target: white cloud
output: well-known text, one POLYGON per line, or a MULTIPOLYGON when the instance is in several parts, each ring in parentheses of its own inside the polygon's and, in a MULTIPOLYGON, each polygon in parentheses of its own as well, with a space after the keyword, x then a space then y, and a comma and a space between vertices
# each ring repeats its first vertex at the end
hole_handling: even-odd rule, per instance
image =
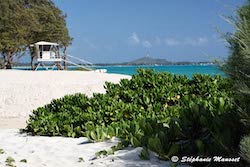
POLYGON ((128 40, 129 38, 129 44, 136 46, 142 46, 146 48, 150 48, 152 47, 152 43, 148 40, 144 40, 140 39, 138 35, 136 35, 138 34, 134 32, 129 36, 128 40))
POLYGON ((129 44, 133 45, 134 46, 142 46, 146 48, 151 48, 154 46, 152 45, 159 46, 165 43, 165 45, 170 47, 177 46, 185 46, 183 45, 192 46, 198 46, 203 45, 209 42, 208 38, 205 36, 204 36, 193 38, 187 37, 189 38, 182 38, 184 39, 170 37, 163 39, 165 38, 161 38, 157 36, 155 36, 152 40, 144 39, 146 38, 141 38, 136 34, 138 33, 133 32, 129 37, 129 44))
POLYGON ((142 44, 145 48, 151 48, 152 46, 152 45, 149 41, 145 40, 147 41, 143 41, 142 44))
POLYGON ((138 45, 140 43, 140 39, 136 33, 134 31, 131 35, 130 37, 129 35, 129 43, 134 45, 138 45))
POLYGON ((165 40, 165 44, 168 46, 176 46, 181 44, 177 39, 171 38, 166 38, 165 40))
POLYGON ((157 45, 161 45, 162 41, 157 35, 154 40, 154 43, 157 45))
POLYGON ((191 38, 186 38, 183 43, 185 45, 194 45, 192 46, 196 45, 196 40, 191 38))
POLYGON ((208 42, 208 39, 205 37, 200 37, 196 38, 187 38, 184 40, 184 44, 187 45, 197 46, 202 45, 208 42))
POLYGON ((97 46, 89 40, 86 38, 84 38, 83 41, 84 45, 88 46, 90 49, 97 49, 97 46))
POLYGON ((199 37, 197 41, 199 45, 200 44, 203 44, 208 42, 208 39, 205 37, 199 37))
POLYGON ((207 37, 199 37, 197 38, 186 38, 182 40, 174 38, 167 38, 164 40, 166 45, 169 46, 187 45, 193 46, 197 46, 202 45, 208 43, 208 41, 207 37))

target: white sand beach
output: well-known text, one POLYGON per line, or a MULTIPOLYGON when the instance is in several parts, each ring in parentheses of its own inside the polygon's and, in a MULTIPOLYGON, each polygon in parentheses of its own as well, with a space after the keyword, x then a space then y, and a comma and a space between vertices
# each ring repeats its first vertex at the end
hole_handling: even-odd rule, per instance
POLYGON ((1 140, 0 148, 4 150, 4 154, 0 154, 0 165, 1 167, 6 165, 5 161, 9 156, 13 158, 17 167, 83 167, 90 166, 95 167, 114 166, 121 167, 148 166, 160 166, 164 167, 169 166, 169 162, 165 161, 161 161, 152 154, 151 161, 145 160, 141 160, 138 155, 140 154, 141 148, 137 148, 133 149, 131 148, 115 152, 115 154, 107 157, 95 159, 95 154, 96 152, 104 149, 108 149, 112 146, 117 144, 118 140, 114 139, 110 141, 94 143, 89 143, 86 137, 76 138, 54 137, 28 136, 24 134, 19 134, 17 129, 0 129, 0 142, 1 140), (19 161, 24 159, 27 160, 27 164, 19 161), (84 161, 79 162, 81 157, 84 161))
POLYGON ((6 158, 11 157, 15 160, 14 164, 18 167, 58 167, 103 166, 170 166, 168 161, 161 161, 153 153, 150 161, 140 160, 139 155, 142 148, 130 148, 118 151, 114 154, 107 157, 96 159, 95 153, 104 149, 108 149, 112 146, 117 144, 118 140, 114 140, 96 143, 89 143, 86 137, 78 138, 53 137, 29 136, 25 134, 20 134, 18 129, 26 127, 26 121, 32 110, 47 104, 53 99, 63 97, 64 95, 78 93, 80 92, 90 96, 94 93, 105 93, 104 85, 105 81, 117 83, 123 78, 130 78, 130 76, 114 74, 106 74, 93 72, 71 71, 38 71, 0 70, 0 76, 1 80, 0 85, 0 149, 4 150, 3 154, 0 153, 0 166, 6 166, 6 158), (27 160, 27 163, 19 162, 23 159, 27 160), (84 161, 78 162, 81 157, 84 161))
POLYGON ((106 81, 117 83, 123 78, 130 78, 130 76, 125 75, 113 74, 99 73, 95 72, 73 71, 35 71, 13 70, 0 70, 0 76, 1 80, 0 85, 0 128, 21 128, 25 127, 25 123, 32 111, 37 108, 49 103, 53 99, 57 99, 69 94, 83 93, 90 96, 94 93, 105 93, 105 90, 103 86, 106 81))

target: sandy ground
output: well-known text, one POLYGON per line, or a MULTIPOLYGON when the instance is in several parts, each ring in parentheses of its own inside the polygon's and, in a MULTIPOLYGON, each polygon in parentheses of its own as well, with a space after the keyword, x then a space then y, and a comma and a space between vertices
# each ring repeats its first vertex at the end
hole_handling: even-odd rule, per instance
POLYGON ((114 74, 106 74, 93 72, 73 71, 38 71, 4 70, 0 70, 0 128, 23 128, 26 123, 25 123, 32 111, 37 108, 49 103, 53 99, 59 98, 65 96, 63 95, 78 93, 80 92, 90 96, 94 93, 105 93, 105 90, 103 86, 106 81, 117 83, 123 78, 130 78, 130 76, 114 74))
POLYGON ((134 149, 130 148, 123 150, 118 151, 113 155, 107 157, 101 158, 96 159, 95 153, 104 149, 108 149, 112 146, 117 144, 118 139, 114 139, 105 142, 91 143, 84 137, 80 138, 51 137, 32 136, 28 136, 24 134, 19 134, 19 131, 16 129, 0 129, 0 149, 4 149, 4 153, 0 155, 0 165, 1 167, 6 165, 6 159, 11 156, 15 161, 15 165, 18 167, 81 167, 90 166, 94 167, 113 166, 121 167, 148 166, 160 166, 164 167, 169 166, 169 162, 165 161, 161 161, 156 158, 154 154, 151 155, 151 161, 146 160, 141 160, 138 155, 140 154, 141 148, 136 148, 134 149), (27 163, 19 162, 24 159, 27 160, 27 163), (84 161, 79 162, 79 158, 82 158, 84 161))

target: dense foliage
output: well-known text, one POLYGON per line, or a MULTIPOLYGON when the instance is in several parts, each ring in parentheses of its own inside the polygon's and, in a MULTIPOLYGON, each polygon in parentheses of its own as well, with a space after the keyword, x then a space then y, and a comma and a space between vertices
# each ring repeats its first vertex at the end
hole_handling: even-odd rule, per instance
POLYGON ((230 19, 230 21, 235 27, 235 31, 233 34, 227 33, 226 38, 229 44, 230 51, 230 55, 224 69, 229 76, 231 80, 234 85, 235 92, 237 93, 238 97, 236 98, 236 102, 239 106, 243 113, 244 122, 248 124, 247 127, 250 134, 250 119, 247 122, 246 117, 250 118, 250 62, 250 0, 248 0, 245 5, 244 5, 237 10, 237 15, 234 19, 230 19))
POLYGON ((152 70, 139 70, 137 75, 133 75, 131 80, 124 79, 118 84, 106 83, 106 94, 94 94, 94 97, 89 98, 82 94, 70 95, 53 101, 49 104, 34 111, 28 122, 25 131, 35 135, 63 136, 74 137, 86 136, 92 141, 101 141, 114 136, 121 138, 123 145, 126 146, 130 144, 135 147, 140 146, 157 152, 161 158, 167 159, 172 155, 211 155, 215 154, 220 155, 232 155, 239 142, 239 122, 232 101, 232 94, 229 90, 230 86, 226 79, 220 76, 194 75, 191 80, 185 76, 174 75, 167 73, 156 73, 152 70))
MULTIPOLYGON (((4 68, 11 68, 13 63, 14 58, 18 59, 20 57, 25 53, 30 44, 40 41, 58 42, 61 46, 66 47, 69 45, 72 39, 69 36, 65 21, 66 15, 63 14, 61 10, 56 7, 54 3, 50 0, 5 0, 0 2, 0 53, 3 57, 4 61, 4 68)), ((31 49, 31 55, 34 57, 31 49)))
POLYGON ((243 158, 249 163, 250 163, 250 136, 245 136, 240 142, 240 153, 243 158))
POLYGON ((250 163, 250 136, 249 138, 250 130, 250 0, 248 0, 246 4, 241 7, 237 10, 237 15, 235 19, 231 19, 231 23, 235 26, 235 32, 226 36, 229 44, 230 51, 230 55, 224 69, 227 74, 229 75, 230 79, 233 84, 234 91, 236 95, 235 98, 235 103, 239 112, 241 121, 245 127, 242 129, 243 135, 249 135, 243 138, 240 143, 240 149, 241 155, 246 161, 246 162, 250 163))
POLYGON ((245 79, 243 74, 250 75, 250 59, 249 55, 250 51, 249 49, 250 43, 250 1, 248 0, 246 4, 241 7, 237 10, 237 15, 233 20, 232 17, 230 21, 233 25, 234 23, 235 31, 233 34, 229 33, 227 34, 226 38, 229 44, 230 51, 230 55, 227 62, 227 72, 232 79, 239 80, 245 79))

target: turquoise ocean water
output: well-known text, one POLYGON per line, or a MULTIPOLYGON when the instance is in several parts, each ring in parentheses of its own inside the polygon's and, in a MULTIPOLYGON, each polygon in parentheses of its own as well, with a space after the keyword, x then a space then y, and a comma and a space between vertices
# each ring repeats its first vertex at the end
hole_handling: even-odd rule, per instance
POLYGON ((183 75, 187 75, 188 77, 192 77, 192 75, 197 73, 202 74, 216 75, 220 75, 225 76, 225 74, 220 70, 218 66, 212 65, 171 65, 167 66, 95 66, 96 69, 107 69, 107 73, 111 73, 124 74, 131 75, 136 74, 136 70, 139 68, 148 69, 153 69, 158 72, 169 72, 175 74, 183 75))
MULTIPOLYGON (((139 68, 148 69, 153 69, 157 72, 169 72, 173 74, 183 75, 187 75, 188 77, 192 77, 193 74, 198 74, 196 73, 203 74, 216 75, 220 75, 225 76, 225 74, 217 67, 219 66, 211 65, 170 65, 168 66, 93 66, 90 68, 95 69, 106 69, 107 71, 107 73, 112 73, 121 74, 132 75, 137 73, 137 69, 139 68)), ((30 70, 30 68, 24 67, 17 67, 14 69, 26 70, 30 70)), ((72 66, 68 68, 74 70, 72 69, 77 68, 74 66, 73 68, 72 66)), ((38 70, 46 70, 42 68, 41 68, 38 70)))

